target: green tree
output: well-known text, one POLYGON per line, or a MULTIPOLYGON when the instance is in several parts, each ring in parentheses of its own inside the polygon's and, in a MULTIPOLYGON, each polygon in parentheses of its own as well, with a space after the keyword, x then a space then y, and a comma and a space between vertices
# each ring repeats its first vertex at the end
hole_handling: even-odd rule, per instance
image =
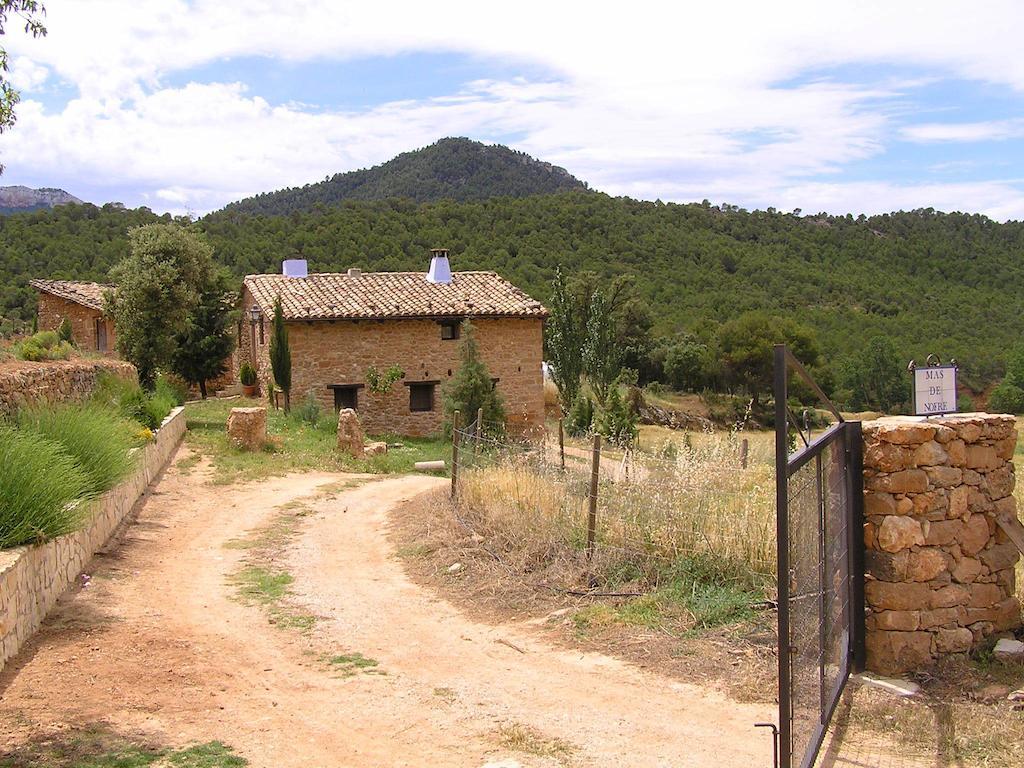
POLYGON ((290 412, 290 397, 292 365, 287 327, 284 321, 280 295, 275 300, 269 352, 271 367, 276 385, 281 388, 285 399, 284 409, 286 414, 290 412))
POLYGON ((207 399, 207 382, 223 374, 227 369, 229 357, 234 348, 235 338, 231 331, 232 324, 237 320, 232 278, 225 270, 211 271, 209 279, 201 289, 198 302, 187 318, 185 330, 177 338, 177 347, 171 358, 171 369, 188 383, 198 386, 203 399, 207 399))
POLYGON ((861 351, 843 362, 839 369, 839 385, 849 393, 849 405, 855 410, 876 410, 886 412, 893 412, 906 402, 909 393, 910 379, 906 372, 906 363, 902 361, 894 343, 889 338, 879 335, 871 338, 861 351))
POLYGON ((188 318, 199 300, 202 287, 209 278, 213 250, 198 233, 175 224, 160 223, 139 227, 128 233, 132 251, 110 272, 118 288, 107 296, 107 308, 115 323, 117 334, 117 348, 123 358, 133 363, 138 370, 140 382, 148 390, 153 390, 158 369, 169 364, 179 337, 186 329, 188 318))
POLYGON ((561 269, 557 267, 551 290, 550 313, 546 326, 547 357, 551 365, 551 375, 558 389, 560 406, 563 413, 567 413, 576 401, 580 388, 580 381, 583 371, 583 350, 587 328, 581 324, 579 306, 566 284, 561 269))
MULTIPOLYGON (((36 38, 47 35, 47 31, 40 18, 45 15, 45 7, 37 0, 0 0, 0 35, 6 34, 8 17, 13 14, 24 22, 24 31, 36 38)), ((20 100, 20 95, 11 85, 6 76, 9 71, 9 57, 5 48, 0 46, 0 132, 7 130, 16 123, 15 106, 20 100)))
POLYGON ((614 318, 609 309, 607 297, 603 291, 596 290, 591 297, 588 315, 588 330, 586 342, 584 346, 584 367, 588 381, 599 405, 604 407, 610 390, 615 384, 622 370, 621 360, 622 350, 618 343, 614 318))
POLYGON ((676 339, 666 350, 664 360, 664 373, 668 383, 673 387, 680 390, 696 391, 704 380, 704 362, 708 352, 707 346, 694 336, 690 334, 684 334, 676 339))
POLYGON ((465 424, 475 420, 480 409, 483 409, 483 431, 490 434, 502 433, 505 417, 504 403, 480 354, 474 327, 468 319, 462 323, 460 346, 460 367, 444 387, 444 411, 446 419, 446 430, 450 430, 455 410, 461 412, 465 424))
POLYGON ((744 387, 757 406, 760 395, 771 391, 774 361, 774 344, 786 343, 794 355, 805 367, 813 368, 819 364, 820 351, 813 331, 787 318, 774 317, 762 311, 750 311, 724 323, 719 332, 719 340, 726 369, 733 382, 744 387))
POLYGON ((989 411, 1020 414, 1024 412, 1024 343, 1013 348, 1007 358, 1006 374, 1003 379, 992 391, 989 397, 988 405, 989 411))
POLYGON ((626 399, 622 397, 618 385, 610 387, 605 404, 597 420, 597 431, 616 445, 623 447, 630 447, 636 440, 638 435, 637 414, 630 406, 626 399))

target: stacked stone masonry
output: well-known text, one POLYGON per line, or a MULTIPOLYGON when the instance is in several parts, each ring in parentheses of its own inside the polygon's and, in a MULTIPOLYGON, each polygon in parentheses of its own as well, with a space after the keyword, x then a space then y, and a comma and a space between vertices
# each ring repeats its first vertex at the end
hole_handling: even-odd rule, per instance
POLYGON ((170 459, 184 434, 186 424, 183 409, 178 408, 169 415, 151 442, 141 449, 142 454, 137 471, 126 481, 108 492, 95 502, 87 524, 78 531, 41 544, 0 551, 0 671, 39 627, 59 596, 76 580, 96 552, 105 545, 123 520, 170 459))
POLYGON ((927 668, 943 656, 968 653, 994 634, 1021 626, 1021 607, 1015 595, 1014 569, 1020 553, 996 523, 998 515, 1015 513, 1013 457, 1018 437, 1013 416, 969 414, 938 419, 893 418, 864 423, 864 482, 867 655, 868 668, 886 675, 927 668))
MULTIPOLYGON (((443 424, 442 387, 456 372, 459 366, 460 340, 444 340, 438 319, 341 320, 287 321, 292 361, 292 404, 301 403, 311 393, 329 413, 335 409, 333 385, 354 387, 358 417, 366 433, 426 436, 438 432, 443 424), (406 375, 385 393, 372 392, 366 383, 366 372, 372 365, 382 372, 396 364, 406 375), (433 407, 425 412, 410 409, 410 383, 435 383, 433 407)), ((542 318, 472 317, 480 352, 504 400, 509 430, 521 433, 542 429, 544 414, 542 361, 543 349, 543 322, 542 318)), ((259 384, 263 388, 271 374, 269 362, 270 318, 264 318, 262 336, 258 325, 250 325, 240 333, 239 360, 252 360, 259 371, 259 384)), ((246 289, 243 294, 243 317, 248 318, 254 299, 246 289)))
POLYGON ((40 292, 38 299, 38 326, 40 330, 57 330, 65 318, 69 320, 72 330, 73 341, 81 349, 108 355, 114 355, 116 340, 116 333, 113 321, 106 317, 102 311, 46 292, 40 292))
POLYGON ((107 372, 137 382, 137 374, 134 366, 125 362, 103 359, 74 359, 76 360, 34 363, 20 362, 0 365, 0 416, 11 415, 22 406, 45 402, 56 403, 81 401, 89 397, 95 389, 97 377, 101 372, 107 372))

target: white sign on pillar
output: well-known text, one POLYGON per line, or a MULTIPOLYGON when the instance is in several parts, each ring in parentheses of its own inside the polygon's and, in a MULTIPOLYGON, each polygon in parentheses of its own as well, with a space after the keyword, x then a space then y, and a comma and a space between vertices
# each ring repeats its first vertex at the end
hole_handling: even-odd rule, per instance
POLYGON ((921 366, 913 369, 914 386, 913 393, 913 403, 915 415, 933 416, 957 412, 957 367, 954 365, 921 366))

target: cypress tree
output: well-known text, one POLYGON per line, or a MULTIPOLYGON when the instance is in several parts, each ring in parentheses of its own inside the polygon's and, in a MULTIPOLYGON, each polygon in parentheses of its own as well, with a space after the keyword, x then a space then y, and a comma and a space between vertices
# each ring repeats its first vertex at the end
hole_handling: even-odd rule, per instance
POLYGON ((459 409, 466 424, 475 420, 479 409, 483 409, 484 432, 491 434, 504 432, 505 411, 503 401, 496 389, 490 374, 480 355, 474 325, 467 319, 462 325, 460 348, 461 363, 459 369, 446 386, 444 392, 444 410, 446 417, 446 431, 450 429, 451 419, 455 411, 459 409))
POLYGON ((291 366, 291 356, 287 329, 284 322, 282 305, 280 295, 274 302, 274 313, 269 354, 275 384, 283 390, 285 402, 284 409, 286 414, 290 412, 291 366))

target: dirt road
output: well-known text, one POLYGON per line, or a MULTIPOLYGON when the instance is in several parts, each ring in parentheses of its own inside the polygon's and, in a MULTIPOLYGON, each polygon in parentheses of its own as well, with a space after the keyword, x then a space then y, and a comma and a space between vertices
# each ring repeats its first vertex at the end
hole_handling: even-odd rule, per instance
POLYGON ((769 741, 752 723, 774 718, 769 707, 738 704, 716 693, 671 681, 600 655, 567 651, 545 643, 541 631, 528 625, 497 627, 475 623, 407 579, 385 536, 389 513, 396 505, 445 481, 421 476, 376 479, 346 491, 322 492, 345 476, 311 473, 224 488, 207 485, 201 467, 190 472, 172 466, 146 501, 122 542, 91 565, 91 583, 66 595, 40 633, 0 677, 0 746, 11 748, 39 734, 101 722, 120 733, 171 746, 221 739, 257 766, 492 766, 753 766, 770 764, 769 741), (305 633, 272 625, 261 607, 240 604, 228 578, 242 567, 245 552, 224 545, 273 521, 281 508, 299 501, 311 509, 278 563, 293 574, 291 602, 319 617, 313 629, 305 633), (377 663, 356 674, 340 675, 323 658, 358 654, 377 663))

